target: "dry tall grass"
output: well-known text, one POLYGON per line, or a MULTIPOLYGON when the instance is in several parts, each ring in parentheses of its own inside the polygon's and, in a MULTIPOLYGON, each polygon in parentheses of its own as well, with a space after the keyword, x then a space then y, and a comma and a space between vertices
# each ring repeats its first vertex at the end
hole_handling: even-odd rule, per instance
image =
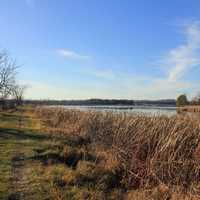
POLYGON ((191 105, 189 106, 178 107, 177 109, 178 113, 194 113, 199 114, 200 112, 200 106, 199 105, 193 106, 195 105, 191 105))
POLYGON ((89 143, 91 148, 98 149, 98 153, 103 155, 106 160, 104 164, 108 168, 113 168, 117 174, 119 172, 120 183, 127 190, 146 188, 146 189, 163 185, 167 187, 178 186, 184 189, 182 191, 190 191, 190 195, 200 196, 200 122, 197 118, 193 118, 179 115, 171 117, 163 116, 147 116, 141 115, 119 114, 108 112, 103 113, 99 112, 87 112, 75 110, 67 110, 55 108, 37 108, 36 113, 44 122, 49 131, 66 135, 75 135, 89 143))

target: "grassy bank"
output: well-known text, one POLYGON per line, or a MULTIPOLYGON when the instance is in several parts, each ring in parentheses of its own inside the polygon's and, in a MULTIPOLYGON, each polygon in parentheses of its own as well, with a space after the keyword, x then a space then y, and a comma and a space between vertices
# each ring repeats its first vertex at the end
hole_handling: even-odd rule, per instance
MULTIPOLYGON (((35 152, 34 148, 40 147, 40 143, 44 145, 50 141, 47 137, 43 135, 38 133, 37 127, 33 125, 34 118, 33 120, 31 113, 27 107, 26 110, 20 109, 16 111, 0 112, 0 199, 4 200, 11 199, 44 199, 49 196, 45 189, 49 188, 48 184, 44 184, 46 177, 42 176, 41 164, 34 159, 35 152), (38 186, 42 186, 38 188, 38 186)), ((35 125, 38 123, 34 123, 35 125)))
POLYGON ((52 137, 48 134, 40 133, 40 125, 41 127, 40 120, 33 116, 33 108, 27 107, 12 111, 0 112, 0 200, 16 200, 20 199, 27 200, 31 200, 56 199, 56 194, 54 190, 54 186, 51 180, 48 166, 44 164, 44 161, 48 159, 46 157, 42 158, 39 154, 41 148, 44 149, 54 149, 54 145, 60 142, 61 139, 56 137, 52 137))
POLYGON ((168 117, 164 116, 156 117, 151 117, 120 114, 88 112, 58 109, 38 108, 28 108, 26 107, 14 112, 0 113, 0 137, 1 141, 0 146, 0 199, 24 199, 81 200, 85 199, 98 200, 106 199, 121 200, 146 200, 153 199, 157 200, 170 199, 174 200, 178 199, 193 200, 199 199, 200 189, 199 181, 200 179, 200 131, 199 120, 180 116, 168 117))

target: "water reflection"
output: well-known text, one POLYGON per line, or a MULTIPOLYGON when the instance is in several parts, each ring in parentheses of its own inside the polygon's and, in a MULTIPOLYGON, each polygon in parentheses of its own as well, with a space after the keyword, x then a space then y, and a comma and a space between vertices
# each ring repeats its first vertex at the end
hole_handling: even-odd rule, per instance
POLYGON ((62 108, 69 109, 75 109, 82 110, 87 111, 85 110, 103 111, 120 112, 124 112, 141 114, 156 115, 166 115, 171 116, 176 114, 176 107, 164 107, 146 106, 109 106, 111 105, 107 106, 103 105, 105 106, 62 106, 62 108))

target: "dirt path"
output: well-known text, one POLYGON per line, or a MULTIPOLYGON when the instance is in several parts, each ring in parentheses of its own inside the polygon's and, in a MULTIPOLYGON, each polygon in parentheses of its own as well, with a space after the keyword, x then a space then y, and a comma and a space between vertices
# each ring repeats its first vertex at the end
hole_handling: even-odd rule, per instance
POLYGON ((12 159, 12 171, 10 191, 11 191, 8 199, 24 199, 26 195, 25 196, 26 191, 28 191, 29 184, 27 180, 27 176, 25 172, 24 161, 24 154, 19 152, 15 152, 15 154, 13 158, 12 159))
MULTIPOLYGON (((46 136, 30 131, 26 129, 19 129, 18 124, 19 121, 22 122, 19 118, 20 116, 13 117, 13 115, 7 116, 7 115, 1 119, 0 124, 5 121, 6 122, 10 120, 12 124, 16 125, 9 128, 7 124, 2 128, 0 125, 0 190, 0 200, 47 200, 52 198, 49 195, 50 185, 45 178, 44 174, 43 176, 44 167, 40 161, 33 159, 35 154, 35 149, 40 148, 42 144, 48 142, 49 138, 46 136)), ((24 125, 27 122, 23 120, 24 125)))
POLYGON ((41 185, 42 181, 41 177, 39 177, 38 171, 34 171, 38 169, 39 163, 33 161, 31 162, 27 162, 25 156, 26 155, 22 152, 14 152, 17 154, 13 157, 12 162, 12 171, 11 186, 10 190, 11 192, 9 196, 9 200, 19 200, 17 199, 24 200, 33 200, 38 197, 40 198, 38 199, 51 199, 46 196, 48 194, 43 185, 41 185))

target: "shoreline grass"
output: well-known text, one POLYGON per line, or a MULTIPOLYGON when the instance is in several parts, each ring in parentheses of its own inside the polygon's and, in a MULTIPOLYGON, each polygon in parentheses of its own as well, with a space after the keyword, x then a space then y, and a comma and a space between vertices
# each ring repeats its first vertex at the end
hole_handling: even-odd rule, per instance
POLYGON ((118 114, 111 113, 89 112, 74 110, 66 110, 54 108, 40 107, 36 108, 26 107, 17 112, 7 113, 1 113, 1 118, 0 129, 2 140, 2 148, 0 149, 1 161, 0 167, 1 171, 0 176, 4 187, 0 184, 2 200, 10 191, 12 195, 20 195, 29 199, 34 199, 81 200, 85 199, 98 200, 106 199, 111 200, 147 200, 151 199, 156 200, 176 200, 180 199, 189 200, 195 200, 199 199, 200 189, 200 119, 190 117, 183 115, 179 115, 170 117, 166 116, 153 116, 118 114), (23 160, 13 159, 21 156, 23 154, 23 160), (24 180, 30 182, 24 186, 24 180), (22 190, 21 194, 15 193, 22 190), (3 169, 5 165, 7 172, 3 169), (10 162, 14 161, 14 165, 10 162), (23 123, 19 120, 22 119, 23 123))
MULTIPOLYGON (((37 109, 36 114, 42 121, 47 132, 64 136, 74 138, 71 140, 76 140, 77 144, 76 148, 82 148, 84 145, 84 151, 89 152, 95 152, 98 161, 95 168, 107 171, 112 173, 113 183, 113 187, 109 186, 111 190, 115 189, 125 194, 130 190, 137 196, 136 191, 141 190, 145 191, 148 190, 159 193, 160 190, 165 190, 164 194, 171 198, 175 195, 177 199, 179 195, 187 194, 186 197, 190 199, 187 195, 198 196, 198 190, 200 178, 200 126, 199 119, 180 115, 171 117, 163 116, 154 116, 134 115, 107 113, 91 112, 87 112, 75 110, 67 110, 55 108, 46 108, 42 107, 37 109)), ((155 199, 164 199, 163 196, 155 199)), ((77 164, 81 159, 77 158, 77 164)), ((78 153, 73 153, 77 156, 78 153)), ((94 183, 94 180, 90 182, 94 183)))
POLYGON ((188 105, 190 106, 177 107, 177 112, 179 113, 194 114, 200 115, 200 106, 198 105, 194 106, 196 105, 188 105))

